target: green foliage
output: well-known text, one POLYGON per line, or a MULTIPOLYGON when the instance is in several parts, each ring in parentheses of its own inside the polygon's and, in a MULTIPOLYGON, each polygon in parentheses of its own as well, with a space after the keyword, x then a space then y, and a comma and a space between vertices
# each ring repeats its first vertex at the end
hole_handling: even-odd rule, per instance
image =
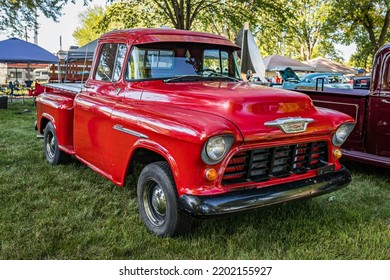
POLYGON ((335 47, 334 43, 330 40, 323 40, 314 48, 312 54, 312 58, 319 57, 323 57, 343 64, 345 62, 340 51, 336 50, 335 47))
POLYGON ((153 0, 149 2, 154 4, 158 13, 166 18, 168 18, 173 25, 177 29, 183 29, 190 30, 195 19, 204 11, 210 8, 221 4, 221 0, 191 0, 187 1, 167 0, 153 0))
POLYGON ((352 183, 344 189, 306 201, 260 209, 235 216, 199 221, 198 225, 190 235, 172 239, 161 239, 147 232, 139 217, 136 202, 136 177, 131 177, 127 185, 122 188, 115 186, 108 180, 74 159, 69 165, 51 166, 45 162, 42 140, 38 140, 34 129, 35 109, 30 102, 24 105, 14 100, 7 109, 0 109, 0 129, 2 133, 0 140, 0 259, 6 260, 25 259, 122 259, 213 260, 230 259, 235 260, 290 259, 325 259, 350 260, 373 259, 388 260, 390 249, 390 178, 388 171, 374 167, 345 162, 353 177, 352 183))
MULTIPOLYGON (((51 19, 56 20, 61 16, 61 12, 63 5, 69 2, 75 3, 75 0, 11 0, 0 0, 0 31, 3 31, 7 33, 16 34, 20 35, 24 32, 25 28, 32 29, 36 23, 36 14, 38 10, 42 12, 44 16, 51 19)), ((84 0, 84 5, 85 5, 92 0, 84 0)))
POLYGON ((340 32, 338 39, 338 41, 348 44, 354 42, 358 47, 358 51, 352 56, 352 60, 357 67, 363 67, 365 68, 372 65, 372 58, 376 51, 383 45, 390 40, 390 32, 389 28, 390 22, 390 1, 386 0, 369 0, 341 1, 333 0, 332 5, 334 8, 334 15, 333 22, 338 24, 340 32), (343 21, 338 20, 342 17, 343 21))
POLYGON ((325 56, 324 50, 334 52, 330 44, 327 44, 326 40, 333 31, 333 27, 328 20, 332 12, 328 0, 306 0, 302 1, 298 0, 285 0, 282 5, 283 5, 289 10, 294 12, 289 16, 281 27, 285 29, 287 33, 287 43, 289 46, 289 50, 292 54, 292 56, 304 61, 313 58, 313 54, 320 56, 325 56))
POLYGON ((303 4, 299 1, 279 0, 256 0, 248 1, 244 0, 238 1, 215 0, 165 1, 158 0, 152 1, 141 1, 129 0, 114 4, 108 8, 104 18, 99 25, 100 29, 106 31, 113 27, 122 28, 145 27, 158 27, 162 24, 181 29, 190 29, 219 34, 234 40, 244 22, 249 22, 252 32, 259 42, 261 52, 265 55, 280 53, 282 41, 281 32, 284 28, 288 36, 285 38, 286 54, 303 60, 311 58, 313 52, 324 56, 321 50, 329 50, 335 54, 335 50, 324 40, 331 30, 326 23, 330 11, 327 5, 329 1, 321 0, 306 0, 303 4))
MULTIPOLYGON (((351 57, 351 64, 357 67, 370 67, 375 50, 389 39, 388 24, 390 19, 389 4, 387 0, 379 0, 371 1, 365 0, 353 1, 319 0, 240 0, 236 1, 228 0, 190 0, 186 1, 168 0, 128 0, 112 4, 105 10, 103 18, 84 22, 79 30, 86 29, 85 35, 75 35, 77 39, 92 34, 96 37, 102 33, 117 28, 155 27, 166 26, 184 29, 189 29, 223 35, 233 41, 237 35, 244 22, 249 22, 250 28, 258 43, 260 51, 263 56, 275 54, 281 54, 284 47, 285 55, 302 61, 321 56, 343 63, 341 55, 335 48, 336 43, 350 44, 354 42, 357 46, 357 53, 351 57), (281 34, 285 30, 285 39, 281 34)), ((85 43, 92 39, 84 39, 85 43)))
POLYGON ((87 9, 86 13, 79 13, 79 19, 81 23, 81 27, 79 27, 73 32, 73 36, 76 40, 79 46, 85 45, 94 40, 100 37, 103 33, 107 31, 107 29, 102 29, 98 27, 99 23, 104 19, 105 13, 105 9, 100 6, 94 6, 87 9))
POLYGON ((102 20, 100 21, 99 26, 102 30, 122 29, 127 28, 146 28, 159 27, 167 25, 167 20, 156 14, 156 8, 152 2, 144 3, 142 1, 134 0, 128 0, 124 2, 115 3, 109 6, 102 20))

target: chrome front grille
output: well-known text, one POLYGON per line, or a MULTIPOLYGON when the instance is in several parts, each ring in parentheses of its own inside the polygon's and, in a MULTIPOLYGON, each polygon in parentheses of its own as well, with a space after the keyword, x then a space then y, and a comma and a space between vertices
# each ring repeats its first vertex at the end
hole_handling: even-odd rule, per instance
POLYGON ((293 174, 301 174, 305 173, 309 170, 316 169, 327 164, 328 158, 327 146, 325 142, 312 142, 310 143, 305 143, 282 146, 249 150, 243 151, 235 154, 231 159, 226 169, 223 177, 222 184, 226 185, 244 182, 260 182, 269 180, 273 178, 287 177, 293 174))

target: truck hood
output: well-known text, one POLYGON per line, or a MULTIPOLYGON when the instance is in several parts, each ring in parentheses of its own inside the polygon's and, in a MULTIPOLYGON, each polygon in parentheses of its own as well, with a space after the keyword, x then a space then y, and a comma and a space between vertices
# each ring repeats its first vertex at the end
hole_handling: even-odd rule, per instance
POLYGON ((241 132, 245 140, 249 141, 279 137, 289 137, 294 135, 283 132, 280 128, 267 125, 265 123, 274 121, 285 118, 310 118, 314 121, 309 124, 304 134, 309 134, 315 131, 317 133, 322 130, 328 133, 332 129, 332 125, 328 115, 315 108, 311 100, 307 95, 300 93, 257 85, 244 82, 237 83, 227 82, 208 82, 168 83, 166 84, 161 81, 148 81, 143 88, 143 82, 137 86, 142 92, 141 100, 147 102, 151 101, 158 106, 163 106, 180 107, 181 109, 198 111, 219 116, 232 122, 241 132))

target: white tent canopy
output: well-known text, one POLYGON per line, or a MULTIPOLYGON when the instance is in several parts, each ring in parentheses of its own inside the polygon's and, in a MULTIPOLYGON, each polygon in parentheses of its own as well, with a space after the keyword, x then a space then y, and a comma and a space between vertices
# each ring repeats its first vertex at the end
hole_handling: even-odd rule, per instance
POLYGON ((305 62, 313 67, 315 72, 335 72, 345 74, 358 74, 358 71, 350 67, 344 65, 337 62, 333 61, 320 57, 318 58, 312 59, 305 62))
POLYGON ((272 55, 264 58, 264 62, 266 69, 266 71, 270 72, 273 71, 283 70, 288 67, 295 71, 314 71, 314 67, 294 59, 280 55, 272 55))

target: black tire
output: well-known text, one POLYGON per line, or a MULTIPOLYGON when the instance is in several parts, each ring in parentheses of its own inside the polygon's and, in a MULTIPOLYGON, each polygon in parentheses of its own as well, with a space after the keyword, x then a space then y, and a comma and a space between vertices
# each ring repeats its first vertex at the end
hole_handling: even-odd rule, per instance
POLYGON ((178 197, 172 173, 167 162, 154 162, 144 167, 138 179, 137 190, 137 199, 140 216, 149 231, 150 231, 161 237, 172 237, 184 234, 185 233, 190 230, 192 223, 192 218, 178 210, 178 197))
POLYGON ((46 126, 44 132, 44 149, 46 157, 46 160, 52 165, 56 165, 68 162, 71 156, 67 154, 59 149, 58 142, 54 126, 52 122, 49 122, 46 126))

